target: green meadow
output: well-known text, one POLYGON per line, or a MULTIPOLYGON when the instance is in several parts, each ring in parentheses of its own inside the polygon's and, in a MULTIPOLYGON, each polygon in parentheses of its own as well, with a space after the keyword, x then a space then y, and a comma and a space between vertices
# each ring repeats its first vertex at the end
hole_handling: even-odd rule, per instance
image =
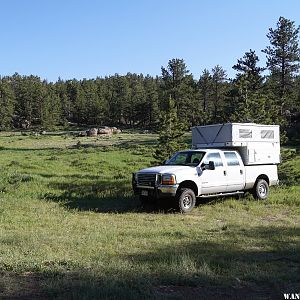
MULTIPOLYGON (((7 299, 213 299, 283 299, 283 293, 300 293, 300 186, 294 183, 271 188, 269 200, 265 201, 254 201, 250 194, 241 199, 229 198, 200 202, 191 214, 183 215, 165 206, 144 210, 131 192, 131 173, 139 169, 152 165, 152 154, 157 136, 150 134, 122 134, 109 137, 81 138, 68 134, 37 136, 14 133, 1 133, 0 138, 0 298, 7 299)), ((296 166, 296 173, 300 174, 300 156, 298 151, 292 161, 285 163, 285 167, 296 166)))

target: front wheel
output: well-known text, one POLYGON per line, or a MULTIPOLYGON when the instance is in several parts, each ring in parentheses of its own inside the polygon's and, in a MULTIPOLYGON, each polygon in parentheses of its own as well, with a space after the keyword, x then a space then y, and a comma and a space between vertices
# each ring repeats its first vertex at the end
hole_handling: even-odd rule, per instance
POLYGON ((196 199, 194 191, 188 188, 182 188, 178 193, 177 200, 178 198, 178 203, 180 212, 182 213, 186 213, 190 212, 194 208, 196 201, 196 199))
POLYGON ((255 185, 253 193, 255 198, 259 200, 263 200, 267 199, 269 192, 269 186, 267 182, 263 179, 259 179, 258 181, 257 179, 256 185, 255 185))

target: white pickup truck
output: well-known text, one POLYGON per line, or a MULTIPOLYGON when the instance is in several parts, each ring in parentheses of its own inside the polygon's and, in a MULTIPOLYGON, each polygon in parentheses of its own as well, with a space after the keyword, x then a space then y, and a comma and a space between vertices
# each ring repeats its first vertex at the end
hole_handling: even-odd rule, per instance
MULTIPOLYGON (((173 197, 177 201, 179 210, 184 213, 189 212, 194 208, 196 201, 196 197, 210 197, 242 194, 246 191, 251 191, 256 199, 267 199, 269 192, 269 186, 278 184, 277 166, 279 155, 274 159, 264 149, 254 152, 254 154, 250 151, 252 143, 251 139, 256 130, 264 130, 263 134, 265 135, 266 128, 261 129, 261 124, 259 128, 252 129, 251 137, 246 137, 248 143, 235 141, 226 141, 224 145, 219 145, 220 148, 204 148, 187 150, 178 152, 161 166, 152 167, 141 170, 133 174, 132 181, 133 189, 135 194, 139 195, 141 202, 144 203, 153 199, 160 199, 173 197), (247 165, 243 162, 247 160, 247 165), (236 145, 233 143, 241 143, 236 145), (265 154, 265 159, 264 156, 261 151, 265 154)), ((248 129, 242 124, 230 124, 232 136, 237 126, 243 131, 239 131, 243 136, 248 129)), ((193 132, 193 146, 195 147, 199 138, 198 133, 207 127, 197 126, 197 133, 193 132)), ((223 129, 219 130, 221 125, 216 125, 215 132, 219 132, 229 129, 222 123, 223 129)), ((268 143, 274 137, 274 133, 269 133, 269 138, 268 143)), ((213 143, 205 143, 213 146, 216 142, 216 138, 213 143)), ((274 130, 277 134, 277 128, 268 130, 274 130)), ((251 128, 257 124, 251 124, 251 128)), ((273 145, 274 149, 279 145, 273 145)), ((206 141, 210 140, 206 137, 206 141)), ((215 128, 208 128, 211 130, 215 128)))

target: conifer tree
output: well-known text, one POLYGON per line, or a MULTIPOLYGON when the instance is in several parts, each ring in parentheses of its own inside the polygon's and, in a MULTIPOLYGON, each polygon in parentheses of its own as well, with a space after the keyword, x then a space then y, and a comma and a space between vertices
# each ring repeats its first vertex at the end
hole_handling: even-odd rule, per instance
POLYGON ((62 117, 61 123, 66 125, 68 120, 71 120, 72 118, 72 113, 73 109, 72 104, 68 96, 67 87, 67 85, 65 81, 64 81, 60 78, 58 78, 58 81, 54 84, 56 93, 58 95, 61 105, 62 109, 62 113, 61 117, 62 117))
POLYGON ((185 124, 180 121, 177 114, 177 109, 174 100, 169 96, 168 107, 165 113, 161 114, 160 119, 159 137, 155 152, 154 157, 157 161, 162 162, 167 159, 178 150, 182 149, 183 143, 183 136, 185 128, 185 124))
POLYGON ((128 82, 125 77, 126 76, 121 76, 117 74, 111 77, 111 83, 110 98, 108 102, 109 104, 109 111, 111 122, 115 124, 118 123, 120 124, 123 120, 124 116, 123 117, 125 103, 128 103, 129 98, 130 94, 130 90, 128 82))
POLYGON ((212 77, 213 87, 212 91, 213 109, 213 117, 212 121, 213 123, 222 121, 222 110, 223 112, 225 94, 226 86, 227 75, 226 72, 221 66, 217 65, 212 70, 212 77))
POLYGON ((259 59, 255 52, 255 51, 250 49, 250 51, 245 53, 245 54, 242 59, 238 59, 238 63, 232 67, 232 68, 238 72, 236 77, 236 81, 243 80, 243 83, 247 89, 250 93, 256 91, 261 87, 263 80, 262 72, 266 69, 261 67, 257 65, 259 61, 259 59))
POLYGON ((54 86, 50 83, 47 87, 47 93, 43 100, 42 106, 41 109, 41 126, 45 129, 51 130, 55 129, 55 127, 63 122, 62 114, 63 114, 62 108, 59 96, 56 94, 54 86))
POLYGON ((71 96, 73 104, 73 109, 74 109, 73 113, 74 117, 74 121, 78 124, 82 123, 86 123, 87 119, 87 108, 85 95, 81 82, 80 82, 76 80, 73 80, 70 82, 71 86, 71 96))
POLYGON ((145 115, 145 120, 147 125, 151 128, 155 128, 159 120, 159 109, 158 96, 159 98, 158 91, 158 85, 155 79, 154 80, 151 76, 147 75, 145 78, 144 82, 145 98, 145 107, 143 107, 143 108, 145 115))
POLYGON ((254 51, 250 49, 241 59, 238 59, 238 63, 231 68, 237 71, 236 77, 232 82, 230 94, 230 100, 227 104, 226 111, 227 118, 229 117, 230 121, 235 122, 255 122, 260 123, 269 118, 266 109, 266 98, 261 90, 263 82, 262 72, 265 70, 257 65, 259 61, 258 57, 254 51))
POLYGON ((103 100, 99 94, 98 92, 97 85, 96 85, 94 80, 88 80, 84 79, 81 83, 81 85, 84 101, 85 109, 84 107, 83 111, 85 115, 83 119, 86 124, 90 124, 97 125, 101 124, 104 116, 104 107, 103 100))
POLYGON ((203 124, 203 125, 209 123, 211 117, 212 93, 213 83, 211 73, 206 69, 205 68, 198 82, 198 88, 200 104, 201 109, 199 109, 198 125, 203 124))
POLYGON ((292 89, 293 83, 293 77, 298 71, 300 67, 300 51, 298 41, 299 35, 298 37, 300 26, 296 27, 293 21, 291 21, 283 17, 280 17, 277 23, 276 29, 270 28, 267 36, 269 39, 271 45, 266 47, 262 52, 266 53, 267 57, 267 66, 271 74, 271 80, 275 94, 281 99, 281 106, 286 101, 292 89))
POLYGON ((9 85, 6 81, 5 79, 0 79, 0 130, 4 130, 9 129, 12 127, 13 120, 14 106, 14 97, 13 92, 9 85))
MULTIPOLYGON (((192 76, 189 72, 185 63, 183 59, 170 59, 166 68, 162 67, 162 94, 163 100, 167 99, 171 96, 178 111, 178 114, 181 119, 188 123, 189 122, 193 123, 192 119, 195 111, 196 91, 196 86, 192 76)), ((164 103, 163 105, 167 106, 169 103, 164 103)), ((164 107, 161 108, 164 109, 164 107)))

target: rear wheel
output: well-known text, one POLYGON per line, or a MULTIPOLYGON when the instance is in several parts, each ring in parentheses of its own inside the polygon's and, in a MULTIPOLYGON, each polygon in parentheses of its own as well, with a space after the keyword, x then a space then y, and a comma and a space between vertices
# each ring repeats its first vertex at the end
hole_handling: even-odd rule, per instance
POLYGON ((269 192, 269 186, 267 182, 263 179, 258 179, 255 185, 253 193, 255 198, 259 200, 263 200, 267 199, 269 192))
POLYGON ((181 188, 179 192, 177 198, 180 212, 182 213, 186 213, 190 212, 194 208, 196 201, 196 197, 194 191, 188 188, 181 188))

